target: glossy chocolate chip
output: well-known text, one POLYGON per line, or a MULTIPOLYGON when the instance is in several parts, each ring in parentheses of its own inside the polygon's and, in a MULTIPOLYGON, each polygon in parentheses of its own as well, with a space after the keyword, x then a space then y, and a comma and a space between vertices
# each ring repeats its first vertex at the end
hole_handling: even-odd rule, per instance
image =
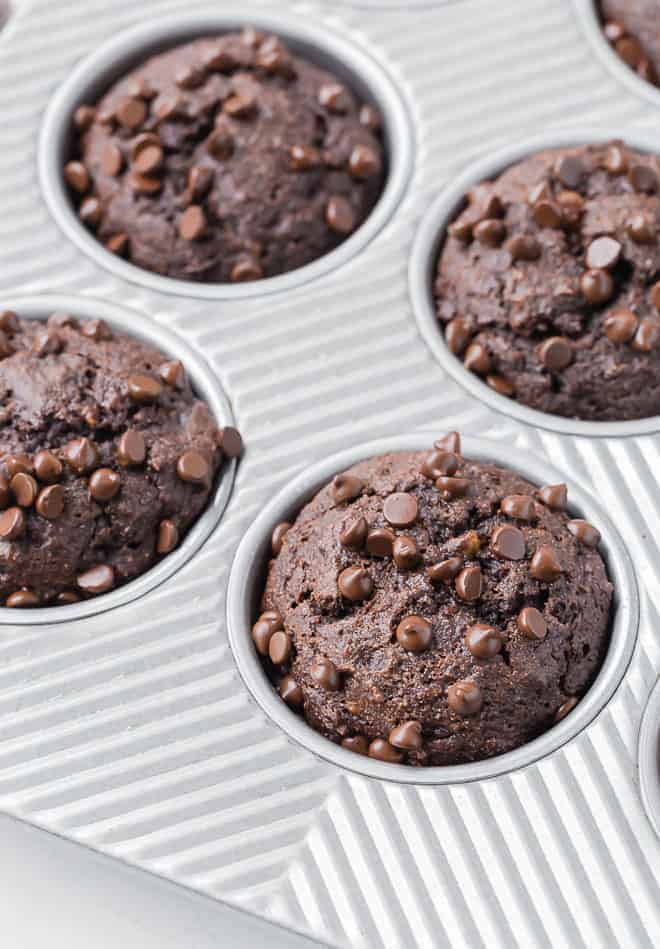
POLYGON ((285 521, 276 525, 271 535, 271 549, 272 555, 276 557, 280 554, 286 536, 291 527, 291 523, 285 521))
POLYGON ((184 481, 189 483, 200 484, 205 483, 209 475, 210 471, 209 465, 205 457, 200 453, 193 450, 189 450, 180 456, 177 462, 176 468, 179 478, 184 481))
POLYGON ((653 318, 644 318, 640 322, 631 343, 632 348, 637 352, 648 353, 654 350, 660 346, 660 320, 653 318))
POLYGON ((578 699, 574 697, 571 697, 560 706, 555 714, 554 722, 558 723, 566 717, 578 704, 578 699))
POLYGON ((91 595, 98 595, 109 591, 114 588, 115 583, 114 570, 108 565, 97 565, 77 577, 77 586, 84 592, 91 595))
POLYGON ((370 743, 368 753, 371 758, 389 763, 400 763, 404 756, 399 752, 385 739, 381 738, 377 738, 370 743))
POLYGON ((589 269, 604 269, 609 270, 616 266, 621 256, 622 248, 620 242, 613 238, 608 236, 601 236, 592 241, 589 245, 586 252, 586 264, 589 269))
POLYGON ((517 561, 524 559, 526 549, 524 536, 522 532, 519 528, 509 525, 502 525, 495 528, 491 535, 491 546, 494 553, 500 558, 517 561))
POLYGON ((315 684, 327 691, 338 691, 341 686, 341 679, 339 671, 333 662, 326 658, 322 658, 315 661, 310 668, 310 674, 315 684))
POLYGON ((162 391, 162 384, 156 379, 149 375, 136 373, 129 376, 127 381, 129 397, 135 402, 142 404, 147 404, 157 401, 162 391))
POLYGON ((101 153, 100 163, 102 173, 110 177, 115 177, 119 175, 124 165, 124 156, 120 147, 115 143, 106 143, 101 153))
POLYGON ((119 464, 125 467, 142 465, 146 458, 146 445, 144 437, 141 432, 135 429, 128 429, 121 437, 118 444, 117 457, 119 464))
POLYGON ((447 700, 449 708, 455 713, 462 717, 466 717, 478 714, 481 710, 483 705, 483 697, 480 689, 476 682, 470 679, 465 679, 455 683, 448 688, 447 693, 447 700))
POLYGON ((511 238, 506 242, 505 247, 514 262, 521 261, 535 261, 541 256, 542 248, 538 240, 532 235, 521 234, 511 238))
POLYGON ((269 658, 276 665, 284 664, 289 658, 291 654, 293 645, 291 638, 286 632, 281 630, 273 633, 270 639, 268 649, 269 658))
POLYGON ((530 566, 530 573, 536 579, 543 582, 554 582, 560 577, 562 570, 560 563, 555 550, 550 545, 542 545, 535 553, 532 558, 530 566))
POLYGON ((144 102, 141 98, 133 98, 127 97, 120 102, 116 108, 115 115, 118 122, 126 129, 133 131, 139 127, 145 120, 147 113, 147 108, 144 102))
POLYGON ((555 168, 556 175, 565 187, 572 189, 577 189, 585 172, 585 168, 581 159, 577 156, 568 155, 560 158, 555 168))
POLYGON ((362 180, 370 178, 379 174, 381 170, 381 161, 378 152, 373 148, 366 145, 358 144, 352 150, 349 158, 348 169, 352 177, 362 180))
POLYGON ((422 736, 422 727, 419 721, 412 720, 404 722, 392 729, 388 737, 388 742, 394 747, 406 751, 416 751, 420 749, 423 743, 422 736))
POLYGON ((178 222, 178 233, 182 240, 189 241, 197 241, 204 237, 207 231, 208 225, 206 215, 203 208, 198 205, 190 205, 182 214, 178 222))
POLYGON ((302 689, 296 681, 291 675, 286 675, 280 681, 278 689, 281 698, 289 705, 295 708, 299 708, 303 705, 304 697, 302 689))
POLYGON ((5 606, 9 608, 16 609, 34 608, 40 605, 40 601, 37 594, 27 589, 22 589, 10 595, 5 602, 5 606))
POLYGON ((342 196, 335 195, 330 198, 326 206, 325 215, 325 220, 328 227, 333 231, 341 235, 345 235, 349 234, 354 230, 356 222, 355 214, 351 205, 347 199, 342 196))
POLYGON ((564 483, 542 486, 538 491, 538 496, 542 503, 552 510, 557 510, 561 511, 566 510, 568 501, 567 487, 564 483))
POLYGON ((64 456, 67 463, 77 474, 82 475, 91 473, 99 464, 99 454, 96 445, 89 439, 84 437, 71 442, 64 448, 64 456))
POLYGON ((20 472, 11 479, 10 487, 17 504, 21 507, 26 508, 32 507, 37 497, 38 491, 38 486, 36 480, 32 475, 20 472))
POLYGON ((473 488, 473 484, 470 479, 457 477, 443 477, 436 478, 435 485, 444 500, 449 501, 458 498, 466 497, 470 495, 473 488))
POLYGON ((525 607, 519 613, 517 619, 517 624, 519 629, 525 637, 531 640, 541 640, 545 638, 547 631, 547 624, 543 616, 540 611, 533 607, 525 607))
POLYGON ((180 360, 172 360, 164 363, 159 367, 159 374, 162 380, 169 386, 176 388, 181 388, 185 379, 185 373, 183 365, 180 360))
POLYGON ((472 602, 478 599, 482 592, 483 582, 481 568, 476 565, 472 565, 463 568, 456 577, 454 583, 457 596, 462 600, 466 602, 472 602))
POLYGON ((655 193, 658 189, 658 178, 654 170, 647 165, 640 163, 635 163, 630 168, 628 174, 629 180, 635 191, 642 193, 655 193))
POLYGON ((507 397, 511 397, 515 394, 516 390, 514 383, 500 375, 494 374, 488 374, 485 380, 487 385, 496 392, 501 395, 507 397))
POLYGON ((333 501, 337 504, 356 499, 361 494, 364 487, 364 483, 361 479, 349 474, 339 474, 334 477, 330 489, 330 491, 333 501))
POLYGON ((464 356, 463 363, 466 369, 481 375, 488 373, 492 367, 492 363, 490 355, 486 347, 482 343, 474 342, 468 346, 464 356))
POLYGON ((263 277, 263 271, 258 261, 252 257, 246 256, 236 262, 231 272, 230 277, 231 282, 236 283, 248 282, 258 280, 263 277))
POLYGON ((504 224, 500 219, 494 218, 486 218, 475 225, 473 229, 473 237, 480 243, 485 246, 492 247, 496 247, 500 245, 506 236, 506 228, 504 224))
POLYGON ((92 498, 97 501, 102 502, 107 502, 117 495, 121 486, 121 478, 119 474, 113 470, 108 468, 99 468, 94 472, 89 481, 89 491, 92 498))
POLYGON ((412 525, 417 520, 418 514, 418 503, 414 495, 404 492, 396 492, 389 495, 385 500, 383 507, 383 513, 389 524, 395 527, 406 527, 412 525))
POLYGON ((600 532, 592 525, 585 520, 581 519, 574 519, 567 523, 568 530, 574 535, 579 542, 589 547, 597 547, 601 538, 600 532))
POLYGON ((642 212, 633 215, 628 222, 627 227, 628 234, 635 243, 642 244, 649 244, 655 241, 656 235, 656 231, 655 222, 650 220, 648 216, 642 212))
POLYGON ((10 480, 0 473, 0 510, 5 509, 10 503, 11 499, 10 480))
POLYGON ((224 455, 230 459, 239 458, 243 451, 243 442, 241 434, 235 427, 229 426, 225 426, 220 430, 218 440, 219 445, 222 450, 224 455))
POLYGON ((283 629, 283 623, 281 615, 275 611, 267 611, 261 614, 261 615, 253 626, 251 634, 254 643, 258 653, 264 657, 268 655, 268 648, 272 635, 277 631, 283 629))
POLYGON ((450 585, 463 567, 464 562, 462 557, 455 556, 444 560, 433 565, 427 569, 427 575, 433 584, 441 584, 450 585))
POLYGON ((18 507, 12 507, 7 509, 0 514, 0 540, 5 541, 16 541, 24 535, 26 528, 26 518, 24 512, 18 507))
POLYGON ((89 190, 91 178, 87 169, 80 161, 69 161, 64 168, 64 176, 67 183, 72 190, 79 194, 84 194, 89 190))
POLYGON ((602 304, 610 300, 614 293, 614 282, 609 272, 603 269, 592 269, 585 272, 582 276, 580 282, 581 291, 585 299, 589 304, 596 305, 602 304))
POLYGON ((465 636, 465 643, 470 653, 478 660, 488 660, 493 658, 502 651, 503 639, 501 632, 490 625, 479 623, 469 627, 465 636))
POLYGON ((337 583, 339 591, 343 597, 353 602, 359 602, 367 599, 372 595, 374 587, 372 579, 364 568, 357 566, 351 566, 343 570, 338 576, 337 583))
POLYGON ((163 556, 175 549, 179 541, 179 532, 174 522, 168 519, 164 519, 159 525, 157 538, 156 551, 159 556, 163 556))
POLYGON ((462 552, 469 557, 475 557, 482 547, 481 540, 476 530, 469 530, 463 534, 459 541, 459 545, 462 552))
POLYGON ((393 547, 395 539, 393 532, 386 528, 376 528, 368 531, 366 538, 366 550, 369 555, 377 557, 391 557, 393 553, 393 547))
POLYGON ((573 351, 570 342, 563 337, 556 336, 546 339, 538 348, 539 357, 544 366, 551 371, 558 372, 568 367, 573 359, 573 351))
POLYGON ((319 94, 319 101, 322 107, 328 111, 337 114, 343 114, 350 108, 351 102, 351 98, 345 86, 337 82, 326 82, 320 87, 319 94))
POLYGON ((434 443, 434 448, 437 449, 450 452, 460 456, 461 452, 461 442, 460 433, 453 431, 437 439, 434 443))
POLYGON ((638 320, 634 313, 629 310, 622 309, 611 312, 606 318, 603 323, 603 329, 605 336, 613 342, 618 343, 622 343, 629 342, 635 334, 638 324, 638 320))
POLYGON ((460 465, 459 457, 452 452, 447 451, 440 449, 435 449, 430 454, 425 457, 421 467, 421 471, 424 476, 433 480, 443 476, 451 476, 455 475, 460 465))
POLYGON ((60 484, 56 484, 43 488, 38 494, 35 507, 38 514, 42 517, 48 520, 54 520, 61 516, 64 510, 65 498, 64 488, 60 484))
POLYGON ((368 755, 369 749, 369 744, 367 739, 361 735, 347 737, 341 741, 341 746, 344 748, 357 754, 368 755))
POLYGON ((530 521, 536 518, 536 507, 534 498, 528 495, 510 495, 503 498, 500 504, 500 509, 502 513, 509 517, 526 521, 530 521))
POLYGON ((27 454, 21 453, 10 455, 3 460, 4 468, 9 479, 13 478, 17 473, 23 473, 32 474, 34 470, 33 462, 27 454))
POLYGON ((419 561, 420 557, 420 553, 416 542, 414 538, 407 535, 400 535, 395 539, 393 547, 393 558, 396 565, 401 569, 413 569, 419 561))
POLYGON ((432 639, 432 626, 427 620, 420 616, 416 615, 409 615, 402 619, 397 627, 396 636, 398 643, 407 651, 416 653, 424 651, 431 645, 432 639))

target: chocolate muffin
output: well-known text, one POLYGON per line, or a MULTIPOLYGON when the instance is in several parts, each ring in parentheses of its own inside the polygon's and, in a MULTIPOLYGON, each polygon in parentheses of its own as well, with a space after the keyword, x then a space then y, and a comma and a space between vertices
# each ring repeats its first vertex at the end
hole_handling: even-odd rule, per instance
POLYGON ((621 59, 642 78, 656 86, 659 84, 660 68, 660 6, 657 0, 600 0, 599 5, 605 36, 621 59))
POLYGON ((612 590, 598 547, 599 533, 592 525, 568 515, 566 485, 534 486, 512 471, 462 458, 457 433, 439 440, 431 452, 400 452, 364 461, 338 475, 311 500, 292 523, 277 526, 260 615, 251 632, 255 646, 283 700, 303 715, 311 727, 342 747, 385 761, 421 765, 449 765, 481 760, 510 751, 543 733, 572 710, 591 683, 607 651, 612 590))
POLYGON ((451 225, 439 256, 434 291, 437 313, 449 349, 497 392, 544 412, 572 418, 600 421, 637 419, 660 414, 660 159, 641 154, 617 141, 608 144, 542 151, 505 170, 496 180, 482 183, 468 193, 465 205, 451 225))
POLYGON ((78 320, 62 312, 51 315, 47 322, 18 318, 13 312, 0 313, 0 604, 14 608, 67 604, 106 592, 142 574, 176 547, 205 507, 225 454, 237 454, 241 442, 234 429, 219 430, 206 404, 196 398, 182 365, 148 345, 113 331, 102 320, 78 320))
POLYGON ((208 282, 251 281, 292 271, 331 251, 357 229, 374 207, 384 185, 384 159, 379 116, 372 106, 359 102, 352 90, 329 72, 291 53, 280 39, 246 28, 242 33, 201 38, 152 57, 114 84, 95 106, 80 106, 74 116, 78 156, 64 167, 64 176, 78 205, 80 219, 111 252, 127 257, 139 267, 178 279, 208 282))

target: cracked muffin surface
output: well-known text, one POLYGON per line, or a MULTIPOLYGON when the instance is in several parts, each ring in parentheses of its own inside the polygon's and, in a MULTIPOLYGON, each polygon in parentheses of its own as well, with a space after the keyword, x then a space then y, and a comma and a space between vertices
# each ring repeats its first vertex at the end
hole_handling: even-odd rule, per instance
POLYGON ((153 56, 115 83, 96 105, 81 106, 74 115, 77 152, 63 170, 81 220, 109 250, 143 268, 169 277, 204 282, 245 282, 284 273, 307 264, 335 248, 361 225, 379 198, 385 179, 385 158, 378 113, 333 74, 292 53, 280 39, 248 28, 242 32, 200 38, 153 56))
POLYGON ((450 351, 496 392, 549 414, 594 421, 634 420, 660 414, 660 160, 654 155, 640 154, 619 141, 604 144, 544 151, 526 158, 468 193, 465 206, 450 225, 438 259, 434 290, 437 315, 450 351))
POLYGON ((324 736, 356 752, 382 760, 417 765, 447 765, 479 760, 507 752, 540 735, 573 709, 595 677, 608 646, 612 589, 598 547, 599 531, 568 513, 565 485, 534 486, 510 470, 462 458, 457 435, 440 440, 431 452, 401 452, 363 461, 338 476, 304 507, 292 524, 278 525, 273 535, 273 549, 259 617, 251 632, 256 648, 280 696, 324 736))
POLYGON ((15 607, 58 605, 101 594, 140 575, 176 547, 206 505, 223 460, 223 443, 235 454, 236 442, 230 429, 219 430, 206 404, 196 397, 182 364, 137 339, 120 334, 101 321, 77 319, 65 313, 52 313, 47 322, 21 318, 6 310, 0 318, 0 604, 15 607))

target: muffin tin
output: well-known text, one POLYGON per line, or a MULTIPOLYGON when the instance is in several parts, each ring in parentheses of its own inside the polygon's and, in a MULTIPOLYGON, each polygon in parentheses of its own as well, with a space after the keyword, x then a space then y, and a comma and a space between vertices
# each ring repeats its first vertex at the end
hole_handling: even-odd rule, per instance
MULTIPOLYGON (((64 140, 43 135, 77 67, 112 36, 121 49, 125 29, 157 29, 171 15, 192 16, 184 1, 25 0, 0 38, 0 103, 7 133, 0 168, 0 285, 7 300, 26 295, 63 293, 136 311, 134 327, 168 327, 205 358, 230 399, 247 447, 226 512, 210 538, 172 577, 130 603, 65 623, 22 621, 0 626, 0 807, 21 818, 328 943, 343 946, 651 946, 660 931, 660 844, 644 812, 636 768, 642 711, 660 672, 657 472, 660 447, 655 427, 580 433, 521 417, 457 381, 421 338, 408 290, 414 238, 433 200, 477 159, 542 133, 553 144, 553 129, 603 127, 631 140, 657 125, 658 109, 620 73, 614 55, 598 56, 581 25, 578 6, 559 0, 458 0, 425 4, 411 16, 409 4, 293 2, 284 17, 278 0, 244 0, 240 21, 274 21, 285 36, 313 32, 309 42, 355 53, 349 64, 378 98, 381 86, 361 70, 369 63, 385 76, 410 128, 411 174, 369 238, 337 261, 271 294, 267 283, 246 288, 250 299, 151 284, 84 251, 49 204, 47 180, 38 176, 37 150, 58 152, 64 140), (294 479, 313 464, 330 473, 338 450, 357 458, 371 440, 427 445, 429 428, 485 438, 494 456, 522 470, 559 469, 584 511, 595 496, 628 550, 639 587, 640 616, 636 649, 618 690, 613 676, 578 735, 563 731, 561 749, 498 777, 416 787, 354 772, 344 761, 330 764, 306 737, 304 748, 264 712, 242 680, 242 653, 233 656, 225 614, 231 560, 280 488, 295 502, 294 479)), ((193 8, 205 30, 211 17, 237 23, 234 3, 205 0, 193 8)))

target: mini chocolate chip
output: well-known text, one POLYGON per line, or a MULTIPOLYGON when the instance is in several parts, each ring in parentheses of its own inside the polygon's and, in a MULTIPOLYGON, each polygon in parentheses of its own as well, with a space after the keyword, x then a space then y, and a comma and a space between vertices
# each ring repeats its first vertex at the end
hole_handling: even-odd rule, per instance
POLYGON ((157 401, 162 391, 162 385, 158 380, 149 375, 136 373, 129 376, 127 380, 128 392, 130 399, 141 404, 151 403, 157 401))
POLYGON ((352 566, 344 569, 339 575, 337 581, 338 588, 341 595, 352 602, 357 602, 368 599, 372 595, 374 587, 372 579, 364 568, 357 566, 352 566))
POLYGON ((542 250, 541 245, 537 239, 531 235, 522 234, 511 238, 506 242, 505 247, 514 262, 521 261, 536 261, 541 255, 542 250))
POLYGON ((622 248, 620 242, 608 236, 602 236, 592 241, 586 251, 586 263, 588 268, 593 269, 602 269, 609 270, 616 266, 621 256, 622 248))
POLYGON ((230 280, 235 283, 255 281, 263 278, 263 271, 258 261, 251 257, 245 257, 235 263, 230 275, 230 280))
POLYGON ((460 317, 456 317, 447 324, 445 328, 445 340, 450 351, 455 355, 461 355, 467 347, 473 335, 473 332, 468 321, 460 317))
POLYGON ((17 453, 9 456, 2 461, 7 475, 10 479, 20 472, 30 474, 34 473, 34 466, 29 456, 23 453, 17 453))
POLYGON ((31 507, 35 502, 38 492, 37 482, 32 475, 21 472, 18 472, 11 480, 10 484, 11 490, 17 503, 20 507, 27 508, 31 507))
POLYGON ((376 528, 368 531, 366 538, 366 550, 369 555, 379 557, 391 557, 393 553, 393 548, 395 536, 391 531, 386 528, 376 528))
POLYGON ((336 195, 329 198, 325 211, 325 220, 328 227, 333 231, 341 235, 346 235, 350 233, 354 230, 356 222, 355 215, 351 205, 345 197, 336 195))
POLYGON ((558 372, 566 368, 573 361, 573 350, 568 340, 563 337, 556 336, 546 339, 538 348, 539 357, 544 366, 551 371, 558 372))
POLYGON ((135 466, 143 464, 146 458, 146 445, 144 437, 138 430, 132 429, 128 429, 121 437, 118 444, 117 457, 119 464, 125 467, 131 466, 135 466))
POLYGON ((286 48, 277 37, 272 36, 265 39, 259 48, 256 55, 256 65, 267 72, 272 74, 279 75, 289 80, 296 76, 296 70, 291 56, 286 48))
MULTIPOLYGON (((19 328, 19 323, 18 318, 15 312, 7 310, 0 312, 0 330, 10 336, 11 336, 18 332, 19 328)), ((51 318, 49 317, 49 323, 51 318)))
POLYGON ((85 437, 75 440, 67 444, 64 449, 64 458, 69 465, 77 474, 82 475, 91 473, 99 464, 99 455, 97 447, 90 439, 85 437))
POLYGON ((290 636, 284 631, 275 631, 272 636, 269 643, 268 651, 271 661, 276 665, 280 665, 286 662, 291 654, 292 650, 292 641, 290 636))
POLYGON ((567 507, 567 486, 563 483, 552 485, 547 485, 540 488, 537 493, 540 500, 544 504, 550 509, 564 511, 567 507))
POLYGON ((111 469, 107 468, 99 468, 94 472, 89 481, 89 491, 92 498, 100 502, 107 502, 117 495, 121 486, 121 480, 120 475, 111 469))
POLYGON ((265 611, 258 619, 252 628, 252 638, 258 653, 264 657, 268 655, 268 649, 271 637, 277 631, 283 629, 283 623, 280 614, 275 611, 265 611))
POLYGON ((126 86, 126 90, 131 97, 144 99, 145 101, 149 101, 155 97, 157 93, 150 84, 144 77, 133 77, 128 82, 126 86))
POLYGON ((562 569, 555 550, 550 545, 541 545, 536 551, 532 558, 530 566, 530 573, 537 580, 545 582, 554 582, 561 576, 562 569))
POLYGON ((655 222, 650 220, 648 216, 641 212, 633 215, 628 222, 627 227, 628 234, 635 243, 642 244, 648 244, 654 242, 656 237, 656 231, 655 222))
POLYGON ((203 67, 207 72, 211 72, 230 73, 237 65, 237 61, 230 51, 225 49, 218 45, 214 45, 202 51, 200 60, 203 67))
POLYGON ((127 256, 130 244, 130 240, 126 234, 122 232, 111 237, 106 241, 105 246, 108 251, 119 256, 123 257, 127 256))
POLYGON ((208 138, 206 144, 208 152, 216 159, 222 161, 226 160, 232 156, 234 149, 234 138, 230 130, 222 126, 215 128, 208 138))
POLYGON ((346 89, 342 84, 335 82, 323 83, 319 90, 319 101, 322 107, 328 111, 337 114, 344 114, 350 107, 351 103, 351 99, 346 89))
POLYGON ((127 97, 120 102, 116 108, 115 115, 118 122, 126 129, 133 131, 139 127, 144 121, 147 115, 147 107, 142 99, 127 97))
POLYGON ((298 145, 294 145, 289 150, 290 165, 293 171, 308 171, 319 167, 321 163, 321 156, 318 149, 310 146, 298 145))
POLYGON ((183 213, 179 219, 178 224, 178 232, 181 239, 188 241, 196 241, 201 239, 207 233, 207 221, 206 216, 202 207, 198 205, 190 205, 183 213))
POLYGON ((503 645, 503 638, 501 633, 493 627, 486 624, 479 623, 468 627, 465 638, 465 644, 471 654, 476 658, 480 660, 488 660, 493 658, 500 653, 503 645))
POLYGON ((304 697, 302 689, 291 675, 286 675, 280 681, 278 689, 281 698, 289 705, 295 708, 299 708, 303 705, 304 697))
POLYGON ((543 201, 549 201, 552 197, 552 192, 548 180, 542 180, 529 188, 527 194, 528 203, 534 208, 535 205, 543 201))
POLYGON ((492 365, 491 358, 487 348, 482 343, 476 342, 472 342, 468 347, 465 353, 463 361, 465 368, 478 374, 483 375, 490 372, 492 365))
POLYGON ((330 491, 333 501, 337 504, 356 499, 361 493, 364 487, 364 482, 359 478, 353 475, 341 473, 335 476, 330 487, 330 491))
POLYGON ((100 163, 102 173, 111 177, 115 177, 119 175, 122 170, 124 163, 124 157, 121 149, 116 143, 109 143, 104 146, 101 154, 100 163))
POLYGON ((402 761, 403 755, 394 748, 387 739, 377 738, 370 743, 368 753, 369 757, 385 762, 397 764, 402 761))
POLYGON ((179 541, 179 532, 174 522, 167 518, 159 523, 156 547, 157 554, 161 556, 168 554, 175 549, 179 541))
POLYGON ((175 72, 174 78, 176 85, 183 89, 190 90, 195 89, 204 84, 206 77, 204 69, 200 66, 192 64, 184 64, 178 68, 175 72))
POLYGON ((628 173, 628 177, 631 184, 636 192, 647 193, 652 193, 658 190, 658 179, 654 170, 645 164, 633 164, 628 173))
POLYGON ((525 556, 525 539, 523 533, 516 527, 509 525, 502 525, 495 528, 492 533, 490 538, 493 551, 500 558, 517 561, 522 560, 525 556))
POLYGON ((25 515, 20 507, 11 507, 4 511, 0 516, 0 540, 7 541, 13 541, 19 539, 25 533, 26 525, 26 520, 25 515))
POLYGON ((108 565, 98 565, 77 576, 77 586, 84 592, 91 595, 98 595, 110 591, 115 585, 114 569, 108 565))
POLYGON ((381 119, 377 110, 369 105, 365 104, 360 108, 359 119, 361 125, 373 132, 378 132, 381 127, 381 119))
POLYGON ((464 243, 468 243, 472 239, 473 233, 473 222, 466 217, 463 217, 449 224, 448 229, 450 236, 464 243))
POLYGON ((578 699, 573 696, 561 705, 555 714, 555 718, 554 719, 555 723, 559 723, 563 719, 578 705, 578 699))
POLYGON ((395 727, 390 733, 388 739, 389 743, 394 747, 406 751, 414 751, 419 750, 422 746, 422 727, 420 722, 414 720, 405 722, 395 727))
POLYGON ((507 397, 512 397, 516 391, 515 386, 511 381, 500 375, 488 374, 485 380, 488 386, 500 395, 507 397))
POLYGON ((539 200, 534 206, 532 211, 533 217, 538 226, 542 228, 556 229, 562 226, 563 220, 562 210, 552 200, 539 200))
POLYGON ((132 166, 135 172, 139 175, 148 176, 152 175, 160 170, 163 164, 164 158, 164 152, 159 139, 154 135, 143 136, 139 146, 134 145, 133 152, 132 166))
POLYGON ((33 608, 39 606, 40 601, 37 594, 27 589, 23 589, 10 595, 5 602, 5 606, 9 608, 33 608))
POLYGON ((569 156, 561 156, 556 165, 555 170, 557 176, 566 187, 572 189, 577 189, 585 172, 585 168, 581 159, 577 156, 569 156))
POLYGON ((285 538, 292 525, 288 522, 285 521, 278 524, 273 530, 271 537, 271 548, 272 554, 275 558, 280 554, 285 538))
POLYGON ((457 682, 448 688, 447 693, 447 700, 449 708, 455 713, 462 717, 466 717, 478 714, 481 710, 483 705, 483 699, 481 691, 477 683, 470 679, 465 679, 457 682))
POLYGON ((629 310, 622 309, 620 310, 612 311, 605 319, 603 323, 603 329, 605 336, 613 342, 618 343, 622 343, 629 342, 635 334, 638 324, 638 320, 634 313, 629 310))
POLYGON ((568 530, 575 536, 577 540, 586 546, 591 547, 597 547, 601 538, 600 532, 593 526, 583 519, 574 519, 567 523, 568 530))
POLYGON ((453 431, 437 439, 434 443, 434 448, 437 449, 447 451, 459 455, 461 454, 461 441, 459 433, 455 431, 453 431))
MULTIPOLYGON (((62 349, 63 345, 62 341, 58 333, 53 329, 47 329, 37 333, 33 341, 32 349, 35 354, 40 357, 59 353, 62 349)), ((0 333, 0 357, 8 355, 13 351, 6 340, 4 334, 0 333)))
POLYGON ((79 161, 69 161, 64 168, 64 176, 67 183, 74 191, 81 195, 86 193, 89 189, 91 181, 89 173, 87 169, 83 163, 79 161))
POLYGON ((660 344, 660 321, 654 318, 645 318, 641 320, 631 343, 633 349, 639 352, 646 353, 650 352, 657 348, 660 344))
POLYGON ((161 179, 152 175, 147 175, 141 174, 136 171, 131 171, 128 177, 128 183, 132 190, 137 194, 141 195, 152 196, 161 191, 162 187, 162 183, 161 179))
POLYGON ((318 686, 327 691, 338 691, 341 686, 341 678, 338 669, 332 661, 326 658, 322 658, 315 661, 310 668, 310 674, 312 679, 318 686))
POLYGON ((234 94, 223 102, 223 112, 231 118, 244 119, 252 117, 257 109, 257 102, 254 96, 246 94, 234 94))
POLYGON ((608 147, 604 161, 604 165, 607 171, 613 175, 620 175, 626 172, 628 167, 627 155, 624 149, 618 145, 614 144, 608 147))
POLYGON ((536 508, 534 500, 530 495, 510 495, 503 498, 500 504, 500 511, 507 516, 526 521, 532 520, 536 518, 536 508))
POLYGON ((72 591, 64 591, 59 593, 55 601, 60 605, 70 605, 75 603, 80 602, 80 596, 76 593, 72 591))
POLYGON ((243 442, 241 434, 235 427, 229 426, 225 426, 220 431, 218 439, 219 445, 225 456, 231 459, 240 457, 243 450, 243 442))
POLYGON ((97 342, 112 339, 112 333, 107 324, 102 320, 85 320, 80 325, 79 332, 85 337, 93 340, 97 342))
POLYGON ((495 247, 500 245, 506 236, 506 229, 504 224, 500 219, 494 218, 486 218, 475 225, 473 229, 473 237, 480 243, 486 246, 495 247))
POLYGON ((96 117, 96 110, 94 107, 86 105, 82 105, 75 109, 73 117, 73 123, 78 131, 83 132, 90 128, 96 117))
POLYGON ((393 547, 393 558, 396 565, 401 569, 411 569, 415 567, 419 561, 420 555, 415 539, 407 535, 401 535, 395 539, 393 547))
POLYGON ((186 482, 198 484, 206 482, 210 471, 209 465, 205 457, 200 453, 193 450, 188 450, 179 457, 176 467, 177 473, 180 479, 186 482))
POLYGON ((432 626, 427 620, 420 616, 416 615, 408 615, 400 621, 397 627, 396 636, 398 643, 407 651, 416 653, 424 651, 431 645, 432 639, 432 626))
POLYGON ((421 467, 421 472, 424 476, 433 480, 443 476, 454 476, 460 465, 459 457, 452 452, 439 449, 434 449, 430 454, 425 457, 421 467))
POLYGON ((181 388, 185 378, 185 373, 182 362, 178 360, 173 360, 163 363, 159 368, 159 374, 161 378, 166 384, 176 388, 181 388))
MULTIPOLYGON (((624 34, 609 41, 614 43, 617 54, 633 69, 637 69, 644 57, 644 52, 640 43, 634 36, 626 35, 624 31, 624 34)), ((610 26, 610 32, 613 33, 617 31, 610 26)))
POLYGON ((58 484, 54 484, 42 489, 39 493, 36 500, 36 510, 38 514, 48 520, 52 520, 58 518, 64 512, 65 495, 63 487, 58 484))
POLYGON ((367 179, 375 176, 379 174, 381 169, 381 160, 377 151, 370 146, 358 144, 352 150, 349 158, 348 169, 352 177, 359 179, 367 179))
POLYGON ((369 744, 367 739, 361 735, 348 737, 342 740, 341 745, 344 748, 357 754, 368 755, 369 749, 369 744))
POLYGON ((87 197, 80 206, 79 211, 79 217, 84 223, 93 229, 97 228, 101 221, 102 217, 102 209, 100 201, 94 197, 87 197))
POLYGON ((187 184, 188 190, 193 201, 198 202, 204 199, 212 187, 214 174, 212 170, 205 166, 194 166, 189 170, 187 184))
POLYGON ((433 584, 437 584, 442 583, 449 586, 463 567, 464 563, 463 559, 459 556, 455 556, 437 563, 427 569, 427 575, 433 584))
POLYGON ((411 525, 417 520, 418 514, 418 502, 414 496, 405 492, 394 492, 385 499, 383 506, 383 513, 385 518, 390 525, 396 527, 406 527, 411 525))
POLYGON ((483 586, 481 568, 476 565, 464 567, 455 578, 455 587, 456 593, 460 599, 466 602, 472 602, 478 599, 481 595, 483 586))
POLYGON ((570 190, 563 190, 557 195, 556 199, 561 209, 563 226, 570 228, 577 228, 580 223, 581 216, 584 211, 584 200, 578 192, 570 190))
POLYGON ((593 305, 600 305, 610 300, 614 293, 614 283, 612 278, 608 271, 601 269, 585 270, 580 280, 580 285, 581 291, 586 301, 593 305))
POLYGON ((517 619, 517 624, 519 629, 526 638, 533 640, 541 640, 545 638, 547 631, 547 624, 543 616, 540 611, 533 607, 525 607, 519 613, 517 619))
POLYGON ((468 478, 450 477, 443 476, 436 479, 435 484, 443 500, 449 501, 457 498, 466 497, 470 495, 473 489, 473 484, 468 478))

